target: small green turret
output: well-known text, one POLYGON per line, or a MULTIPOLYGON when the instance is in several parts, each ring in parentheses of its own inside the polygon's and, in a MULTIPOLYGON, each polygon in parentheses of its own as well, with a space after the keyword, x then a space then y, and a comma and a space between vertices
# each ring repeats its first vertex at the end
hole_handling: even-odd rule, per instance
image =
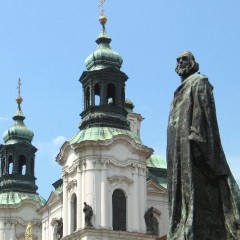
POLYGON ((36 193, 37 187, 35 183, 36 177, 35 179, 34 172, 35 154, 37 150, 31 143, 34 135, 32 131, 24 124, 25 117, 21 109, 21 104, 23 100, 20 94, 20 87, 21 83, 19 78, 18 87, 18 96, 16 100, 18 105, 17 111, 13 118, 14 123, 3 135, 4 144, 0 146, 0 192, 13 192, 36 193))

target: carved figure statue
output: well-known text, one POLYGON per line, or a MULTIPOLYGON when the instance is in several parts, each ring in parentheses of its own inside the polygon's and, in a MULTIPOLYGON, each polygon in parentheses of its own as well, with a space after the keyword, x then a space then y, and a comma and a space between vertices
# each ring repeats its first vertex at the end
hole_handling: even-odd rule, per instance
POLYGON ((61 239, 63 234, 63 222, 61 217, 60 219, 56 220, 57 224, 57 233, 58 239, 61 239))
POLYGON ((213 94, 213 88, 205 75, 198 73, 199 66, 191 52, 183 52, 177 59, 176 71, 181 78, 181 84, 174 93, 174 98, 171 105, 168 128, 167 154, 170 226, 167 240, 221 240, 240 239, 240 191, 232 175, 226 160, 221 144, 220 136, 217 122, 215 106, 213 94))
POLYGON ((154 226, 153 217, 153 207, 150 208, 146 211, 144 215, 145 221, 147 228, 147 234, 154 235, 155 235, 154 232, 154 228, 153 224, 154 226))
POLYGON ((84 201, 84 206, 83 211, 85 215, 85 227, 93 227, 92 222, 91 224, 91 219, 93 215, 93 212, 92 207, 85 202, 84 201))

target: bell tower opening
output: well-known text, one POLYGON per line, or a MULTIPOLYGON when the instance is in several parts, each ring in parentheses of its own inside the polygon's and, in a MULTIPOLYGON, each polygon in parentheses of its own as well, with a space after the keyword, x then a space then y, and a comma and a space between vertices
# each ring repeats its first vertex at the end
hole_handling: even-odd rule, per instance
POLYGON ((116 93, 115 86, 112 84, 108 84, 107 91, 107 96, 108 104, 111 105, 115 106, 116 104, 116 93))
POLYGON ((24 155, 20 155, 19 158, 19 164, 18 173, 21 175, 26 175, 26 159, 24 155))
POLYGON ((94 105, 100 105, 101 101, 100 94, 100 85, 99 84, 95 84, 94 89, 94 105))

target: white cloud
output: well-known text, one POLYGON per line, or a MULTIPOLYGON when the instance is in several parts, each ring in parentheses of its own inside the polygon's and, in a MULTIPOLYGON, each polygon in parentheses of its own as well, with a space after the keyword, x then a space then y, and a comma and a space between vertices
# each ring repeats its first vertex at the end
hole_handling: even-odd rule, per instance
POLYGON ((51 143, 56 146, 59 147, 67 140, 64 136, 57 136, 56 138, 52 139, 51 143))
POLYGON ((5 117, 1 117, 0 115, 0 121, 7 121, 11 118, 5 117))
POLYGON ((55 161, 55 159, 60 150, 61 147, 63 143, 67 140, 66 137, 62 136, 58 136, 49 141, 43 142, 37 142, 33 144, 38 148, 37 156, 44 159, 44 161, 46 161, 56 164, 55 161))

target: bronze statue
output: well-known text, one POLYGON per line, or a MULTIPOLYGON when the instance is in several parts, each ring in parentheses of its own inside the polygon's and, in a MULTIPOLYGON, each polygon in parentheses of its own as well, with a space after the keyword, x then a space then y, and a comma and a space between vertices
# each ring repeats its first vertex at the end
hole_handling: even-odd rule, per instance
POLYGON ((167 240, 236 240, 240 239, 240 191, 232 175, 226 160, 221 144, 217 121, 213 92, 213 88, 205 75, 198 73, 199 66, 191 52, 183 52, 177 59, 176 71, 181 78, 181 84, 174 93, 169 119, 167 149, 168 177, 170 226, 167 240))
POLYGON ((84 201, 84 206, 83 211, 85 215, 85 227, 93 227, 92 222, 91 224, 91 219, 93 215, 93 212, 92 207, 85 202, 84 201))

